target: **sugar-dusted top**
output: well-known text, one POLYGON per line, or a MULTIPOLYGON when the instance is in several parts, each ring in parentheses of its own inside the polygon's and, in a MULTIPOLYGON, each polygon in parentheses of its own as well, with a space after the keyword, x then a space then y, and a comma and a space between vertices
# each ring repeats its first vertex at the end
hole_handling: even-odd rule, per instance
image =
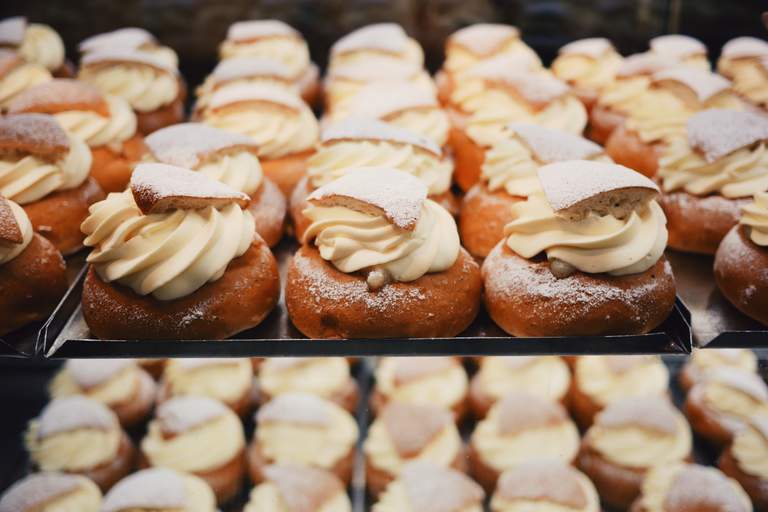
POLYGON ((266 480, 276 485, 284 503, 287 507, 288 512, 315 512, 322 509, 325 503, 339 493, 343 492, 343 485, 337 477, 328 471, 317 468, 286 464, 284 465, 269 465, 264 468, 264 476, 266 480))
POLYGON ((496 52, 508 42, 512 40, 519 39, 520 33, 516 27, 510 25, 486 23, 478 23, 463 28, 456 31, 449 36, 448 45, 455 44, 478 56, 486 56, 496 52))
POLYGON ((492 80, 510 71, 530 72, 530 70, 538 67, 539 63, 534 55, 529 52, 517 52, 513 53, 504 53, 485 59, 479 61, 472 65, 466 70, 465 75, 469 77, 492 80))
POLYGON ((80 395, 74 395, 55 399, 46 406, 38 418, 39 426, 37 435, 41 439, 57 434, 80 429, 88 429, 109 430, 119 428, 118 422, 114 413, 103 404, 80 395))
POLYGON ((0 154, 11 152, 18 152, 30 154, 49 160, 57 160, 66 154, 69 150, 70 144, 66 133, 52 116, 44 114, 31 113, 29 114, 17 114, 0 117, 0 154))
POLYGON ((0 48, 0 79, 24 63, 23 58, 15 51, 5 48, 0 48))
POLYGON ((762 39, 745 36, 730 39, 723 47, 721 51, 721 57, 732 59, 745 58, 764 56, 768 56, 768 42, 762 39))
POLYGON ((104 47, 87 53, 82 57, 81 62, 82 67, 116 64, 126 64, 143 65, 176 75, 179 71, 173 67, 168 65, 163 59, 153 54, 142 51, 136 48, 122 47, 104 47))
POLYGON ((103 383, 107 381, 127 368, 134 366, 136 364, 134 359, 124 358, 119 359, 72 359, 67 361, 66 366, 67 371, 76 383, 82 388, 87 390, 103 383))
POLYGON ((687 510, 741 512, 747 512, 741 498, 728 478, 721 472, 715 468, 711 468, 694 464, 684 464, 680 470, 673 479, 663 503, 663 510, 687 510))
POLYGON ((504 499, 510 501, 522 500, 529 501, 542 501, 554 503, 572 509, 584 509, 588 503, 588 498, 581 483, 577 470, 556 460, 543 460, 526 463, 504 472, 499 479, 496 492, 504 499))
POLYGON ((391 115, 408 110, 423 108, 438 108, 438 103, 433 93, 426 89, 404 81, 394 82, 379 81, 366 84, 352 97, 346 105, 350 112, 363 117, 385 118, 391 115))
POLYGON ((101 512, 119 512, 127 510, 147 509, 151 510, 182 509, 187 505, 187 492, 183 476, 174 470, 166 468, 152 468, 139 471, 123 479, 114 486, 106 496, 102 504, 101 512))
POLYGON ((141 163, 136 166, 131 177, 130 186, 134 199, 139 208, 144 214, 162 213, 174 210, 190 210, 201 209, 211 206, 219 208, 232 203, 237 203, 244 207, 248 204, 249 198, 246 194, 235 190, 220 182, 204 175, 176 166, 158 163, 141 163))
POLYGON ((453 469, 445 468, 427 462, 415 461, 406 465, 402 470, 399 480, 404 484, 412 509, 421 512, 456 512, 480 505, 484 498, 484 492, 480 486, 464 474, 453 469))
POLYGON ((195 169, 208 158, 220 152, 236 150, 245 150, 257 153, 258 145, 249 137, 219 129, 200 123, 183 123, 166 127, 156 131, 145 138, 145 143, 155 159, 162 163, 191 169, 195 169))
POLYGON ((388 167, 361 167, 352 169, 342 177, 315 190, 308 198, 310 202, 319 206, 341 206, 372 215, 382 215, 395 226, 411 232, 417 224, 428 190, 423 181, 410 174, 388 167))
POLYGON ((286 393, 277 396, 262 407, 256 415, 257 423, 262 424, 271 422, 288 423, 311 426, 328 427, 331 421, 330 403, 315 395, 300 393, 286 393))
POLYGON ((170 399, 159 406, 156 415, 156 419, 164 433, 175 434, 181 434, 228 414, 229 410, 222 402, 209 397, 188 395, 182 395, 170 399))
POLYGON ((432 357, 407 357, 397 358, 393 370, 393 378, 396 385, 406 385, 424 378, 446 370, 456 366, 456 361, 450 357, 438 356, 432 357))
POLYGON ((687 122, 687 132, 689 145, 701 153, 708 162, 713 162, 722 158, 735 151, 758 142, 768 139, 768 119, 765 115, 749 112, 724 109, 710 109, 695 114, 687 122))
POLYGON ((567 160, 574 160, 587 159, 603 153, 603 148, 595 143, 575 134, 537 125, 522 123, 511 123, 508 127, 533 153, 536 159, 543 163, 549 163, 567 160))
POLYGON ((677 415, 675 409, 665 397, 628 397, 611 404, 598 415, 595 422, 602 427, 612 429, 618 429, 630 427, 637 427, 664 435, 674 435, 677 430, 677 415))
POLYGON ((0 500, 0 512, 34 512, 42 509, 45 504, 59 497, 70 493, 78 489, 82 484, 84 477, 77 475, 53 472, 33 473, 17 482, 7 490, 0 500))
POLYGON ((651 49, 658 54, 667 55, 674 58, 679 59, 695 55, 706 55, 707 51, 706 46, 700 41, 692 37, 678 34, 669 34, 656 37, 650 40, 649 44, 651 49))
POLYGON ((559 55, 580 55, 589 57, 596 59, 609 52, 614 51, 614 47, 608 39, 599 37, 582 39, 570 42, 559 49, 559 55))
POLYGON ((352 117, 342 121, 329 125, 322 130, 321 137, 322 144, 344 141, 356 141, 360 140, 383 141, 416 146, 440 157, 442 153, 441 149, 432 141, 413 132, 378 120, 364 117, 352 117))
POLYGON ((445 428, 453 423, 453 418, 450 412, 439 407, 427 405, 412 404, 394 401, 387 405, 381 415, 381 420, 385 426, 392 442, 401 458, 410 458, 417 455, 445 428))
POLYGON ((8 113, 30 113, 34 112, 50 114, 74 110, 95 112, 105 117, 109 115, 109 111, 103 95, 96 87, 81 81, 70 79, 55 79, 29 88, 19 94, 8 104, 8 113))
POLYGON ((15 16, 0 21, 0 45, 12 46, 15 47, 21 45, 27 28, 27 18, 20 16, 15 16))
POLYGON ((77 49, 82 53, 97 51, 103 48, 112 47, 138 48, 146 44, 152 44, 156 42, 155 37, 148 31, 142 28, 136 27, 125 27, 113 31, 97 34, 89 37, 80 42, 77 49))
POLYGON ((371 50, 394 54, 400 54, 405 51, 408 40, 408 36, 400 25, 393 23, 378 23, 368 25, 351 32, 337 41, 331 48, 331 55, 343 54, 365 50, 371 50))
POLYGON ((422 68, 410 61, 395 59, 367 59, 363 60, 355 60, 351 62, 339 64, 328 71, 328 75, 330 79, 339 78, 363 82, 383 80, 384 81, 406 80, 414 77, 418 74, 422 72, 422 68))
POLYGON ((20 227, 7 199, 0 195, 0 241, 10 244, 18 245, 23 243, 23 235, 20 227))
POLYGON ((264 38, 285 37, 296 37, 300 38, 301 36, 293 27, 279 20, 248 20, 233 23, 229 28, 227 34, 227 39, 238 42, 246 42, 264 38))
POLYGON ((499 409, 499 431, 503 434, 517 434, 527 430, 546 427, 560 424, 568 420, 568 416, 564 408, 559 403, 540 397, 521 392, 509 392, 497 405, 499 409))
POLYGON ((246 56, 226 59, 218 63, 211 75, 216 83, 222 83, 245 78, 260 77, 268 77, 287 82, 293 81, 294 77, 290 69, 286 66, 284 62, 274 59, 254 56, 246 56))
POLYGON ((768 402, 768 387, 762 379, 756 374, 742 371, 737 368, 722 367, 713 370, 708 374, 704 381, 705 385, 709 382, 719 383, 745 394, 760 402, 768 402))
POLYGON ((617 76, 626 78, 629 77, 651 75, 657 72, 678 66, 678 64, 675 60, 668 57, 651 53, 641 53, 628 56, 622 62, 617 71, 617 76))
POLYGON ((556 78, 549 73, 542 72, 532 73, 527 70, 516 68, 500 68, 486 79, 491 82, 498 82, 513 89, 521 98, 537 108, 543 107, 555 100, 569 93, 570 87, 564 82, 556 78))
POLYGON ((299 113, 305 106, 300 97, 288 91, 272 87, 254 87, 247 84, 236 84, 231 87, 223 88, 213 93, 209 104, 210 108, 215 109, 229 106, 240 103, 266 103, 287 109, 295 113, 299 113))
POLYGON ((679 67, 662 70, 653 74, 653 82, 659 84, 667 81, 671 81, 683 85, 692 91, 695 95, 699 102, 705 102, 714 96, 729 89, 731 85, 730 81, 720 75, 713 73, 685 67, 679 67))

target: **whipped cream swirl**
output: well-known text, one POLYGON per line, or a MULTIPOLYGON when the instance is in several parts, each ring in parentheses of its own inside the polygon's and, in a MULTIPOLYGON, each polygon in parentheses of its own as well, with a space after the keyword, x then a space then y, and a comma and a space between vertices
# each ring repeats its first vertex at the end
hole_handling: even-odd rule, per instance
POLYGON ((263 172, 257 156, 249 151, 240 151, 233 153, 225 153, 214 159, 205 162, 196 168, 197 171, 234 189, 249 195, 254 194, 259 188, 263 179, 263 172))
POLYGON ((109 111, 109 117, 104 117, 92 111, 67 111, 58 113, 54 115, 59 124, 68 132, 83 140, 91 147, 107 146, 117 150, 121 149, 122 143, 135 135, 137 126, 137 119, 129 104, 122 98, 115 96, 106 96, 105 100, 109 111))
POLYGON ((24 38, 22 43, 18 50, 25 60, 36 63, 44 67, 50 71, 56 70, 64 64, 65 54, 65 50, 63 42, 60 36, 51 27, 41 24, 30 24, 25 31, 24 38))
POLYGON ((121 97, 128 101, 132 108, 140 112, 148 112, 156 110, 170 104, 179 96, 180 90, 177 76, 169 71, 138 63, 117 63, 109 65, 104 64, 92 66, 87 66, 81 70, 79 78, 95 86, 104 93, 121 97))
POLYGON ((32 240, 34 234, 34 230, 28 217, 24 210, 17 204, 11 201, 7 201, 9 206, 18 226, 22 236, 22 242, 19 244, 10 243, 0 240, 0 266, 12 260, 24 251, 32 240))
POLYGON ((29 63, 16 67, 0 78, 0 107, 7 107, 18 94, 36 85, 52 80, 52 75, 43 67, 34 63, 29 63))
POLYGON ((751 227, 750 239, 756 244, 763 247, 768 247, 768 192, 762 192, 755 195, 754 202, 743 207, 743 215, 740 222, 744 225, 751 227))

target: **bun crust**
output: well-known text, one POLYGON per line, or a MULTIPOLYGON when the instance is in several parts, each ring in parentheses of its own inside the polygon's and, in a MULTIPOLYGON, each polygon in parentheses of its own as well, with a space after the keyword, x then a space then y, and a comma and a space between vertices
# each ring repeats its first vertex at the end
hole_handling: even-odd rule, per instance
POLYGON ((178 78, 179 92, 175 100, 169 104, 161 108, 148 112, 142 112, 136 111, 138 131, 145 136, 155 131, 170 125, 181 123, 184 119, 185 115, 184 110, 184 104, 187 94, 187 89, 186 84, 183 79, 178 78))
POLYGON ((651 178, 655 176, 658 170, 658 156, 654 145, 643 142, 635 132, 629 130, 624 126, 620 126, 612 132, 605 144, 606 153, 612 158, 615 163, 620 164, 635 170, 651 178))
POLYGON ((612 133, 618 128, 623 125, 626 119, 625 115, 597 104, 589 111, 589 126, 587 131, 587 135, 589 139, 601 145, 605 145, 612 133))
POLYGON ((576 460, 576 466, 589 477, 596 487, 602 503, 616 509, 627 510, 641 493, 641 487, 646 471, 636 468, 625 467, 617 465, 604 458, 596 451, 583 442, 576 460))
POLYGON ((262 237, 269 247, 273 247, 279 243, 284 231, 287 206, 287 201, 277 186, 268 178, 264 178, 260 187, 251 197, 251 201, 247 207, 254 219, 256 232, 262 237))
POLYGON ((314 153, 313 149, 271 160, 265 159, 259 159, 265 176, 274 183, 275 183, 286 198, 290 198, 293 190, 306 174, 306 160, 314 153))
POLYGON ((464 126, 465 122, 463 114, 449 110, 448 111, 452 126, 449 132, 448 144, 453 148, 454 164, 454 180, 463 191, 468 191, 473 185, 479 181, 482 166, 485 154, 484 148, 480 147, 468 136, 464 130, 464 126))
POLYGON ((140 133, 136 133, 133 137, 123 142, 121 150, 117 152, 106 146, 91 148, 93 159, 91 174, 106 193, 123 191, 128 185, 134 165, 141 160, 147 149, 140 133))
POLYGON ((514 219, 510 207, 524 198, 512 196, 503 190, 491 192, 483 182, 479 182, 472 187, 463 198, 460 216, 458 225, 462 243, 471 254, 478 258, 485 258, 504 236, 504 226, 514 219))
POLYGON ((730 445, 721 455, 718 461, 718 467, 728 476, 736 480, 744 489, 752 500, 755 510, 768 510, 768 487, 766 480, 754 475, 747 473, 741 469, 730 445))

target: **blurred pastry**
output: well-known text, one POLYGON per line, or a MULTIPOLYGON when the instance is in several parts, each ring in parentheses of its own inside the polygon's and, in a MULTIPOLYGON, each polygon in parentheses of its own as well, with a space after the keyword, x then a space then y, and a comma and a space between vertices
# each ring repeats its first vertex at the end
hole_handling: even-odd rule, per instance
POLYGON ((386 405, 369 429, 363 447, 366 458, 366 485, 373 497, 379 496, 392 481, 397 479, 406 464, 415 460, 428 462, 441 467, 451 467, 463 472, 467 470, 466 454, 461 436, 450 411, 430 405, 420 405, 394 401, 386 405))
POLYGON ((647 355, 628 356, 609 355, 605 356, 580 356, 575 361, 570 400, 569 404, 574 418, 583 429, 591 425, 595 415, 601 410, 612 403, 628 398, 647 397, 661 397, 668 394, 669 372, 660 357, 647 355))
POLYGON ((98 487, 90 480, 84 476, 52 472, 42 473, 34 473, 18 481, 8 488, 0 498, 0 512, 34 512, 43 511, 47 512, 66 511, 70 510, 80 512, 101 512, 102 494, 98 487))
POLYGON ((220 401, 232 409, 238 416, 243 417, 249 414, 253 405, 253 371, 249 358, 180 358, 169 360, 163 373, 160 390, 159 401, 163 402, 177 396, 188 395, 209 397, 220 401))
POLYGON ((704 380, 709 373, 723 367, 737 369, 749 373, 757 373, 758 361, 756 354, 752 350, 736 348, 719 348, 717 349, 702 349, 694 350, 679 373, 679 383, 683 390, 687 392, 696 384, 704 380))
POLYGON ((542 192, 537 173, 538 168, 549 163, 568 160, 585 159, 611 162, 601 147, 577 135, 532 124, 512 123, 507 127, 502 138, 487 150, 481 167, 479 181, 467 191, 462 202, 459 226, 462 243, 472 255, 484 259, 504 236, 504 227, 514 219, 512 205, 525 200, 528 196, 542 192))
POLYGON ((78 43, 78 50, 83 55, 107 48, 123 48, 127 50, 135 50, 150 54, 162 60, 169 66, 174 68, 178 67, 178 56, 172 48, 160 44, 152 34, 143 28, 135 27, 125 27, 108 32, 97 34, 89 37, 78 43))
POLYGON ((716 282, 720 290, 731 303, 741 311, 764 325, 768 325, 768 276, 762 269, 768 268, 768 192, 762 192, 755 195, 753 202, 742 207, 743 213, 739 223, 730 230, 721 243, 715 255, 714 272, 716 282))
POLYGON ((602 89, 612 83, 623 59, 609 40, 604 38, 588 38, 570 42, 559 49, 558 56, 552 63, 551 68, 555 76, 565 81, 574 88, 574 92, 590 111, 602 89))
POLYGON ((402 61, 410 63, 419 68, 423 68, 424 60, 424 54, 419 42, 408 36, 401 26, 394 23, 378 23, 364 26, 349 33, 336 41, 330 49, 329 64, 329 69, 332 70, 336 67, 369 60, 377 62, 392 61, 402 61))
POLYGON ((163 358, 144 358, 136 360, 137 364, 149 374, 156 381, 160 379, 164 370, 165 364, 166 366, 167 359, 163 358))
POLYGON ((141 442, 142 465, 170 469, 191 474, 205 481, 213 492, 219 505, 226 503, 236 496, 241 487, 245 473, 245 441, 243 427, 238 416, 222 403, 214 399, 200 396, 181 396, 170 399, 159 406, 155 418, 149 424, 147 433, 141 442))
POLYGON ((23 207, 35 231, 47 239, 66 256, 78 251, 83 247, 84 236, 79 229, 79 224, 87 217, 89 206, 103 198, 105 194, 89 174, 92 162, 91 151, 81 139, 65 132, 53 116, 42 114, 20 114, 0 118, 0 194, 23 207))
POLYGON ((372 512, 425 512, 429 511, 452 512, 482 512, 485 494, 482 488, 461 472, 422 461, 416 461, 405 466, 398 479, 389 484, 372 508, 372 512))
POLYGON ((138 131, 146 135, 160 128, 181 122, 184 117, 184 102, 186 98, 186 84, 176 68, 168 63, 163 57, 134 48, 105 46, 100 49, 85 54, 82 59, 78 78, 95 86, 105 94, 123 97, 131 106, 137 115, 138 131))
POLYGON ((304 234, 304 243, 294 256, 288 270, 285 299, 291 322, 305 335, 312 338, 452 337, 468 328, 478 312, 481 287, 478 264, 460 246, 455 222, 449 212, 427 197, 428 189, 422 181, 412 175, 387 167, 370 167, 363 169, 350 169, 344 176, 315 190, 308 198, 310 205, 303 212, 312 222, 304 234))
POLYGON ((603 505, 626 511, 639 495, 644 477, 654 466, 666 466, 692 459, 692 437, 691 430, 685 418, 665 397, 651 396, 623 398, 612 403, 596 416, 595 420, 585 434, 576 464, 594 483, 599 493, 603 505))
POLYGON ((203 480, 193 475, 179 472, 166 468, 151 468, 139 471, 125 478, 116 484, 104 498, 101 512, 165 511, 184 512, 216 512, 216 502, 215 497, 209 485, 203 480))
POLYGON ((334 474, 317 468, 286 464, 266 466, 263 471, 264 481, 256 486, 250 493, 249 500, 242 512, 274 512, 279 511, 294 512, 351 512, 352 506, 343 484, 334 474))
POLYGON ((733 90, 747 101, 759 108, 764 110, 768 108, 768 42, 752 37, 738 37, 729 41, 723 46, 717 67, 719 72, 733 81, 733 90))
POLYGON ((7 47, 16 51, 28 62, 42 66, 56 76, 65 77, 73 76, 73 65, 66 60, 64 44, 59 34, 50 26, 37 23, 29 23, 24 16, 15 16, 0 21, 0 46, 7 47))
POLYGON ((0 290, 4 290, 0 295, 0 336, 35 321, 42 320, 48 317, 67 290, 66 266, 61 253, 45 238, 34 232, 32 224, 22 207, 0 195, 0 290))
POLYGON ((663 193, 660 202, 668 220, 669 247, 680 251, 713 254, 729 230, 738 224, 742 207, 746 205, 754 194, 768 190, 768 118, 756 113, 719 109, 712 109, 694 114, 687 122, 686 137, 674 139, 657 151, 659 162, 658 174, 663 193))
POLYGON ((305 174, 306 168, 306 161, 313 153, 319 134, 318 124, 311 109, 299 98, 292 93, 272 87, 237 85, 214 92, 207 107, 202 113, 202 121, 211 126, 250 137, 259 148, 258 155, 265 175, 278 186, 285 196, 289 197, 292 190, 305 174))
POLYGON ((755 510, 760 511, 768 510, 768 416, 755 416, 745 428, 736 433, 731 444, 722 453, 719 459, 718 465, 725 474, 739 482, 750 497, 754 505, 755 510))
POLYGON ((259 367, 258 376, 259 399, 262 404, 268 402, 274 397, 287 393, 306 393, 318 396, 333 402, 351 413, 355 412, 359 397, 359 392, 357 383, 350 373, 350 362, 344 357, 281 357, 265 359, 259 367))
POLYGON ((11 50, 0 48, 0 112, 5 110, 10 102, 19 94, 28 88, 51 80, 52 76, 43 66, 36 64, 27 62, 17 53, 11 50))
POLYGON ((118 192, 126 188, 134 165, 141 159, 146 150, 142 135, 137 132, 137 119, 129 104, 119 96, 105 95, 89 84, 69 79, 57 79, 30 88, 16 96, 8 105, 8 113, 13 114, 38 112, 52 115, 65 131, 84 141, 91 149, 92 159, 91 174, 105 192, 118 192))
POLYGON ((184 123, 160 129, 147 137, 146 142, 149 151, 148 160, 184 167, 199 172, 251 197, 247 209, 254 218, 256 231, 271 248, 282 239, 286 211, 287 207, 285 198, 273 181, 264 176, 258 156, 259 147, 250 137, 231 133, 198 123, 184 123))
POLYGON ((601 510, 599 497, 592 482, 583 474, 565 463, 549 460, 543 460, 526 463, 506 471, 501 475, 490 503, 490 511, 495 512, 510 512, 518 510, 551 510, 562 510, 586 512, 597 512, 601 510))
POLYGON ((631 512, 685 512, 689 511, 738 512, 752 512, 753 509, 748 496, 736 481, 727 477, 717 469, 694 464, 658 465, 649 472, 642 485, 642 494, 631 507, 631 512))
POLYGON ((355 450, 359 433, 356 421, 349 413, 334 403, 313 395, 301 393, 280 394, 261 408, 256 415, 256 432, 248 450, 248 462, 251 479, 257 485, 265 480, 267 468, 273 464, 293 464, 327 470, 336 475, 345 485, 349 484, 352 474, 355 450))
POLYGON ((452 411, 457 422, 461 421, 467 411, 468 377, 458 358, 448 357, 386 357, 380 359, 375 372, 376 385, 371 396, 371 404, 375 414, 380 413, 388 403, 399 402, 417 405, 429 405, 443 408, 452 411))
POLYGON ((156 386, 152 378, 131 359, 72 359, 67 361, 49 384, 49 393, 53 399, 73 395, 84 395, 109 407, 114 411, 123 427, 128 429, 138 424, 148 417, 154 407, 156 396, 156 386))
POLYGON ((485 287, 485 305, 492 319, 505 331, 516 336, 566 336, 646 333, 654 329, 668 317, 674 306, 675 284, 670 265, 663 254, 667 239, 665 215, 654 198, 659 190, 652 181, 626 167, 609 163, 583 160, 575 160, 549 164, 538 169, 538 176, 544 193, 532 195, 511 207, 514 220, 504 227, 505 239, 498 243, 483 263, 482 271, 485 287))
POLYGON ((687 68, 703 71, 710 71, 710 65, 707 54, 707 47, 699 40, 689 36, 678 34, 668 34, 652 38, 649 42, 649 53, 665 58, 671 59, 687 68))
POLYGON ((255 235, 253 217, 244 208, 250 197, 200 173, 164 164, 144 163, 136 166, 129 189, 122 193, 113 193, 91 208, 91 214, 82 225, 87 245, 94 248, 87 260, 91 265, 83 286, 83 314, 92 334, 103 339, 222 339, 259 324, 275 306, 279 295, 279 278, 275 259, 264 241, 255 235), (155 255, 151 261, 146 259, 146 254, 155 255))
POLYGON ((484 417, 492 406, 510 392, 519 391, 565 404, 571 381, 570 369, 562 358, 554 356, 491 356, 480 358, 479 368, 472 378, 469 390, 470 405, 476 418, 480 419, 484 417))
POLYGON ((94 482, 104 493, 118 481, 129 473, 134 467, 136 451, 132 443, 120 426, 117 416, 103 404, 80 395, 55 399, 45 407, 37 418, 31 421, 25 436, 25 444, 33 465, 41 471, 53 471, 84 475, 94 482))
POLYGON ((580 441, 578 429, 561 404, 542 398, 520 392, 510 392, 493 406, 486 417, 477 424, 469 442, 471 473, 489 494, 494 490, 500 475, 505 471, 530 462, 543 459, 557 460, 565 464, 571 464, 577 456, 580 441))

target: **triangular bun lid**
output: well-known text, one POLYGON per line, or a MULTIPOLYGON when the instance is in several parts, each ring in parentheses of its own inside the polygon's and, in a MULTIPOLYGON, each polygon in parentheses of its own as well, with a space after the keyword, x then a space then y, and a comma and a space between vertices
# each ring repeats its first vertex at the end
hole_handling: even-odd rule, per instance
POLYGON ((143 163, 136 166, 131 177, 130 186, 136 204, 144 214, 164 213, 175 210, 195 210, 209 207, 220 208, 229 204, 236 203, 243 207, 250 201, 249 196, 202 174, 180 167, 157 163, 143 163))
POLYGON ((5 46, 20 46, 23 41, 25 33, 27 29, 27 19, 21 15, 0 20, 0 45, 5 46))
POLYGON ((205 158, 218 153, 238 149, 246 150, 256 153, 258 146, 252 138, 216 128, 200 123, 182 123, 163 128, 154 132, 145 138, 145 143, 154 157, 160 162, 181 167, 193 169, 200 165, 205 158))
POLYGON ((268 20, 253 20, 239 21, 232 24, 229 28, 227 34, 227 39, 240 42, 275 37, 301 37, 299 33, 291 26, 279 20, 266 19, 268 20))
POLYGON ((44 510, 53 501, 82 487, 87 480, 84 476, 78 475, 54 472, 34 473, 15 483, 0 498, 0 512, 34 512, 44 510))
POLYGON ((155 510, 185 508, 187 501, 187 491, 183 474, 171 469, 158 467, 139 471, 123 479, 114 486, 105 497, 101 510, 103 512, 118 512, 126 510, 146 509, 155 510))
POLYGON ((394 225, 402 229, 410 231, 414 230, 419 219, 422 206, 427 196, 427 187, 422 181, 410 174, 388 167, 360 167, 350 169, 341 177, 315 190, 308 198, 309 202, 317 206, 326 207, 343 207, 373 216, 383 216, 394 225))
POLYGON ((633 170, 618 164, 585 160, 574 160, 549 164, 539 168, 538 173, 541 184, 547 199, 555 212, 559 215, 572 220, 583 219, 590 211, 600 215, 613 215, 622 219, 659 193, 658 187, 652 180, 633 170))
POLYGON ((153 35, 145 29, 137 27, 125 27, 113 31, 97 34, 89 37, 80 42, 77 49, 82 53, 96 51, 104 47, 119 47, 138 48, 146 44, 154 44, 156 41, 153 35))
POLYGON ((335 55, 354 52, 364 50, 370 50, 379 51, 392 54, 399 54, 405 50, 408 40, 408 36, 402 27, 395 23, 378 23, 362 27, 346 35, 337 41, 331 48, 331 56, 335 55))
POLYGON ((695 55, 706 55, 707 49, 705 45, 699 40, 689 36, 678 34, 668 34, 666 35, 658 36, 650 40, 649 45, 652 50, 657 53, 670 56, 679 59, 695 55))
POLYGON ((687 127, 688 140, 691 147, 700 152, 708 162, 713 162, 733 152, 768 138, 768 116, 752 112, 740 111, 725 109, 709 109, 695 114, 688 120, 687 127))
POLYGON ((523 123, 510 123, 507 128, 514 134, 529 148, 540 162, 547 163, 579 159, 587 159, 601 154, 605 151, 601 146, 583 137, 567 132, 538 125, 523 123))
POLYGON ((409 130, 372 118, 355 116, 329 125, 322 130, 321 139, 322 143, 363 140, 389 142, 415 146, 425 150, 439 157, 442 153, 440 147, 432 141, 409 130))
POLYGON ((653 75, 653 82, 657 84, 671 83, 676 84, 688 89, 695 97, 698 102, 703 103, 709 100, 718 94, 729 90, 731 86, 731 82, 722 76, 715 73, 689 68, 678 67, 663 70, 658 72, 653 75))
POLYGON ((746 36, 742 36, 729 40, 723 47, 721 53, 721 57, 730 59, 747 58, 763 56, 768 56, 768 42, 762 39, 746 36))
POLYGON ((573 41, 560 48, 558 52, 561 55, 578 55, 585 56, 596 59, 607 53, 615 50, 614 46, 608 39, 600 37, 588 38, 573 41))

